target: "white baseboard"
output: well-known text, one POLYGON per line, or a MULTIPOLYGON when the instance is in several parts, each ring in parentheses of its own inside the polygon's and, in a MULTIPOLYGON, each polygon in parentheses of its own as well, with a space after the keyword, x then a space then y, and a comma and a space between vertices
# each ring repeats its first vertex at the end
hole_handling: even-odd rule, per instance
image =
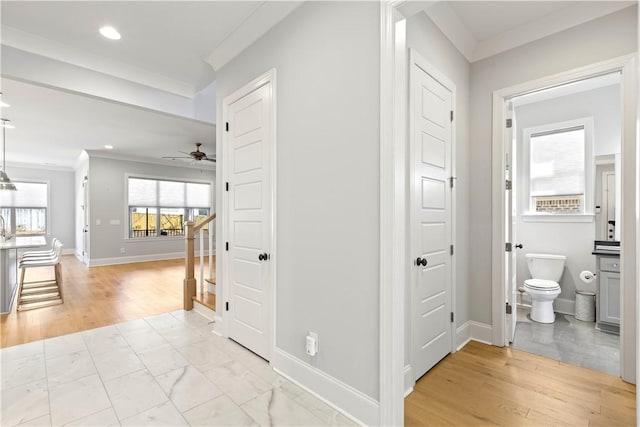
POLYGON ((467 321, 456 329, 456 338, 457 350, 462 349, 470 340, 481 342, 487 344, 492 345, 492 326, 483 323, 472 321, 467 321))
MULTIPOLYGON (((185 252, 177 252, 173 253, 153 254, 148 255, 128 256, 108 258, 92 259, 89 260, 89 267, 100 266, 135 263, 140 262, 157 261, 173 259, 184 258, 185 256, 185 252)), ((196 251, 195 256, 199 258, 199 252, 196 251)), ((207 252, 205 256, 209 256, 207 252)))
POLYGON ((131 256, 110 258, 90 259, 89 262, 89 267, 121 264, 125 264, 141 262, 154 261, 182 258, 184 257, 184 252, 177 252, 175 253, 156 254, 148 255, 131 256))
POLYGON ((320 370, 276 347, 273 355, 272 366, 277 372, 352 419, 362 425, 379 425, 379 402, 352 387, 320 370))
POLYGON ((195 302, 194 300, 193 310, 210 321, 215 322, 216 315, 215 311, 206 306, 205 307, 202 303, 201 305, 197 300, 195 302))
POLYGON ((456 350, 458 351, 462 348, 471 340, 470 333, 470 321, 467 321, 456 329, 456 350))
POLYGON ((554 311, 558 313, 566 314, 574 316, 575 314, 575 300, 557 298, 554 302, 554 311))
POLYGON ((406 398, 409 394, 413 392, 413 386, 415 385, 415 381, 413 377, 413 371, 411 365, 406 365, 404 369, 404 378, 405 392, 404 397, 406 398))

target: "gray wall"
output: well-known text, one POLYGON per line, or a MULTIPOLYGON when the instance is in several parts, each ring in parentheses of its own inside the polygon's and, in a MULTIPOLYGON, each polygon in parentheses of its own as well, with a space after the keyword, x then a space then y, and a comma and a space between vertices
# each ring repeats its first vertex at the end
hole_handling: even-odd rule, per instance
POLYGON ((172 167, 149 163, 136 162, 94 157, 89 157, 90 237, 90 265, 100 260, 129 257, 157 256, 161 258, 165 254, 184 253, 184 238, 163 238, 143 240, 129 240, 125 239, 127 220, 125 216, 125 174, 134 174, 162 178, 169 178, 201 180, 215 182, 214 171, 180 167, 172 167), (110 225, 110 220, 120 220, 120 225, 110 225), (101 225, 96 225, 96 220, 100 220, 101 225), (125 253, 121 253, 121 248, 125 248, 125 253))
MULTIPOLYGON (((620 85, 613 85, 580 93, 516 107, 515 114, 518 165, 517 170, 521 172, 516 181, 517 188, 521 189, 525 178, 522 174, 523 169, 523 132, 527 128, 593 116, 594 137, 593 142, 593 155, 608 155, 620 152, 621 130, 620 85)), ((575 301, 575 289, 595 292, 595 282, 586 286, 578 277, 582 270, 595 271, 595 256, 591 254, 595 238, 596 224, 595 220, 590 222, 528 222, 521 219, 525 209, 524 194, 518 202, 517 242, 523 244, 523 250, 517 251, 517 281, 520 287, 530 277, 525 258, 525 253, 547 253, 562 254, 567 256, 564 272, 560 284, 562 291, 559 298, 575 301)))
POLYGON ((632 7, 570 29, 475 63, 471 64, 471 85, 470 146, 470 200, 474 212, 470 217, 470 268, 470 289, 469 300, 474 302, 470 307, 470 319, 491 325, 492 299, 491 268, 492 264, 491 253, 492 231, 491 205, 492 101, 493 91, 553 74, 636 52, 637 48, 636 22, 637 14, 636 7, 632 7))
MULTIPOLYGON (((364 393, 378 400, 379 376, 379 36, 379 4, 375 2, 309 2, 302 5, 253 45, 218 72, 217 85, 220 115, 223 98, 271 68, 275 68, 277 75, 277 134, 276 138, 277 176, 277 271, 276 344, 278 348, 364 393), (320 351, 314 359, 305 354, 305 337, 310 330, 319 333, 320 351)), ((217 140, 222 141, 221 126, 217 140)))
POLYGON ((49 219, 47 239, 49 243, 52 237, 56 237, 62 241, 65 253, 73 253, 75 244, 75 235, 74 228, 75 220, 74 197, 74 172, 63 170, 51 170, 39 168, 15 167, 7 166, 7 172, 11 179, 15 181, 26 180, 49 181, 49 194, 50 206, 48 207, 49 213, 49 219))
MULTIPOLYGON (((437 69, 449 78, 456 86, 456 151, 454 161, 456 178, 456 216, 455 220, 456 234, 456 281, 455 285, 456 301, 456 325, 460 326, 469 320, 468 287, 469 273, 469 152, 469 90, 470 64, 456 48, 435 25, 425 13, 419 13, 407 20, 407 46, 414 49, 437 69)), ((405 307, 405 324, 410 326, 411 318, 411 307, 409 299, 410 283, 407 282, 405 292, 407 303, 405 307)), ((407 358, 412 349, 408 327, 405 341, 405 361, 408 362, 407 358)))

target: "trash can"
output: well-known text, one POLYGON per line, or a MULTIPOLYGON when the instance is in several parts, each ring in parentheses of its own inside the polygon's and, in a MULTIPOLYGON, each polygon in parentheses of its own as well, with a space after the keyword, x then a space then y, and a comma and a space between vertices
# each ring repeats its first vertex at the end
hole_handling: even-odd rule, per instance
POLYGON ((595 321, 595 298, 596 294, 592 292, 576 291, 575 312, 575 319, 582 321, 591 322, 595 321))

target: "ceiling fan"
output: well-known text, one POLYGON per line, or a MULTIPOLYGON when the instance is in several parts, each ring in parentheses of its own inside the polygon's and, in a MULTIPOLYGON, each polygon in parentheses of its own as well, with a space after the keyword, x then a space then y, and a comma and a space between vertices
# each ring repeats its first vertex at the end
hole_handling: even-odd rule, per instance
POLYGON ((202 143, 197 142, 199 143, 195 143, 196 147, 196 150, 189 153, 181 151, 179 152, 188 156, 189 157, 175 157, 177 156, 162 157, 165 158, 174 160, 177 159, 191 159, 197 161, 205 160, 212 162, 216 162, 215 156, 212 158, 207 156, 207 154, 199 150, 202 143))

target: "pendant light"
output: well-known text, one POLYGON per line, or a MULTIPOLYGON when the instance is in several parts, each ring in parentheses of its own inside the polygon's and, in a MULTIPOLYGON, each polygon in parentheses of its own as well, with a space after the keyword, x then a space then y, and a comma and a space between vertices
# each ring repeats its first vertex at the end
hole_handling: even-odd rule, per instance
POLYGON ((6 190, 17 191, 16 186, 12 183, 10 179, 6 173, 6 130, 8 119, 1 118, 0 121, 2 121, 2 144, 3 158, 2 169, 0 172, 0 190, 6 190))

